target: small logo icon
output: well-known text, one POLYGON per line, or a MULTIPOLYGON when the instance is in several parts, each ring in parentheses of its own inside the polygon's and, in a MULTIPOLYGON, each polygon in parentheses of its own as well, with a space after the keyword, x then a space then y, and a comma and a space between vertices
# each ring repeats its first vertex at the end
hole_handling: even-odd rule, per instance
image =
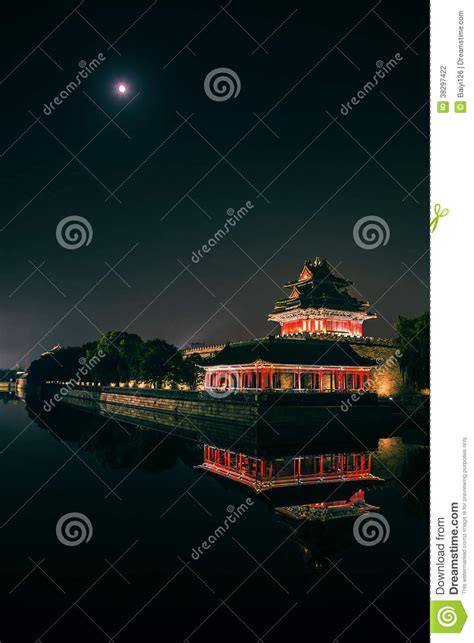
POLYGON ((385 543, 388 539, 390 535, 390 527, 387 519, 381 514, 374 512, 368 512, 358 517, 353 526, 353 534, 355 539, 360 545, 367 546, 375 546, 382 542, 385 543))
POLYGON ((74 250, 90 244, 93 237, 93 230, 91 225, 88 220, 81 216, 73 215, 64 218, 59 222, 56 228, 56 238, 59 244, 64 248, 70 250, 74 250))
POLYGON ((430 629, 431 633, 460 633, 467 619, 467 615, 461 601, 450 601, 432 600, 430 607, 430 629))
POLYGON ((437 109, 438 113, 448 113, 449 111, 449 102, 447 101, 438 101, 437 105, 437 109))
POLYGON ((241 89, 241 84, 240 79, 236 72, 228 68, 216 68, 207 74, 204 81, 204 89, 207 96, 212 100, 218 102, 226 101, 231 98, 237 98, 241 89))
POLYGON ((455 113, 465 113, 466 111, 466 101, 456 101, 454 106, 455 110, 454 108, 455 113))
POLYGON ((76 512, 72 512, 64 515, 59 519, 56 525, 56 535, 60 543, 66 546, 72 547, 87 543, 91 540, 93 532, 93 527, 89 518, 84 514, 76 512))
POLYGON ((440 218, 442 218, 448 215, 449 214, 449 210, 447 208, 441 209, 441 205, 439 203, 435 204, 434 209, 435 217, 431 220, 430 225, 431 231, 433 234, 437 227, 440 218))
POLYGON ((390 229, 387 223, 383 218, 373 215, 360 218, 355 224, 353 230, 353 237, 355 242, 360 248, 370 250, 375 249, 381 245, 385 246, 388 242, 390 238, 390 229))

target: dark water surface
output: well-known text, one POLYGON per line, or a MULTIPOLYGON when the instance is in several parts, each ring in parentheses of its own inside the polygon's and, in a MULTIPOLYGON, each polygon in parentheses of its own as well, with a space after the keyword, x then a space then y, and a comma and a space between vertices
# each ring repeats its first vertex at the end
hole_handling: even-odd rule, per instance
POLYGON ((321 485, 256 495, 251 488, 194 467, 203 461, 203 442, 226 447, 226 429, 220 427, 211 436, 145 429, 71 408, 63 408, 37 418, 37 409, 8 394, 0 398, 2 612, 0 622, 0 642, 133 641, 287 641, 292 640, 345 641, 428 641, 428 451, 425 445, 407 443, 407 436, 389 437, 382 428, 371 472, 386 479, 384 484, 366 486, 366 500, 387 519, 391 531, 386 541, 374 546, 361 546, 353 536, 353 517, 302 524, 283 517, 274 507, 349 498, 344 484, 321 485), (90 541, 76 546, 63 545, 55 533, 59 518, 72 511, 87 515, 94 529, 90 541), (248 509, 196 560, 191 554, 249 497, 248 509))

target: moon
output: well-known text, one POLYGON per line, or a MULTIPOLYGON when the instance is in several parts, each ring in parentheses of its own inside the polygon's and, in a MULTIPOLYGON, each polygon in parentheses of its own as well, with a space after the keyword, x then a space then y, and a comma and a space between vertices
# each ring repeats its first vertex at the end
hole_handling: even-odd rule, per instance
POLYGON ((124 94, 127 92, 127 87, 124 83, 120 83, 117 88, 119 92, 119 93, 124 94))

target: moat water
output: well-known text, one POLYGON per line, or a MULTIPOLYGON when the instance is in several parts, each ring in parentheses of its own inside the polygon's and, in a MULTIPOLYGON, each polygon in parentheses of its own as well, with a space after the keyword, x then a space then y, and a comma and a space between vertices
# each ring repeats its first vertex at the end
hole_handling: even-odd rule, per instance
MULTIPOLYGON (((404 433, 393 437, 381 427, 372 458, 372 473, 386 480, 381 484, 362 484, 367 502, 376 507, 388 526, 381 542, 372 546, 362 545, 354 535, 355 517, 301 523, 282 516, 275 507, 348 499, 345 483, 296 488, 258 495, 249 487, 195 467, 203 462, 203 443, 227 447, 230 428, 217 427, 211 434, 182 432, 169 428, 150 430, 66 406, 45 415, 40 408, 5 393, 0 398, 1 525, 2 609, 0 640, 8 642, 125 641, 282 641, 309 638, 320 641, 428 641, 428 449, 423 440, 404 433), (86 541, 75 545, 73 530, 67 535, 58 528, 58 521, 68 513, 82 513, 90 522, 78 536, 86 541), (243 503, 247 506, 225 530, 210 538, 243 503), (202 554, 192 556, 200 545, 202 554)), ((283 457, 277 447, 266 446, 265 458, 283 457)), ((293 452, 285 446, 289 459, 302 447, 295 444, 293 452)), ((318 453, 317 436, 310 449, 318 453)), ((249 436, 247 444, 250 453, 253 437, 249 436)))

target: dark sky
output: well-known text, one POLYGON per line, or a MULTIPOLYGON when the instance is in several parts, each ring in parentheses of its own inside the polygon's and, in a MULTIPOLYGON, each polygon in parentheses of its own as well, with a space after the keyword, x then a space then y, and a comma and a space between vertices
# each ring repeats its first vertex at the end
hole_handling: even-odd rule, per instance
POLYGON ((281 292, 278 285, 296 276, 305 258, 324 256, 347 278, 354 280, 358 297, 374 302, 380 318, 365 325, 366 334, 391 336, 397 315, 416 316, 428 308, 428 139, 428 3, 372 1, 325 3, 246 2, 234 0, 222 10, 219 2, 82 2, 29 3, 7 2, 1 4, 1 209, 0 366, 26 365, 52 344, 75 345, 97 338, 101 330, 126 329, 148 338, 159 336, 180 346, 192 340, 209 342, 263 336, 274 329, 265 319, 281 292), (222 67, 233 69, 241 81, 240 95, 221 102, 211 100, 203 90, 207 72, 222 67), (93 229, 91 244, 72 251, 57 243, 56 226, 66 216, 86 217, 93 229), (389 242, 369 251, 354 243, 353 226, 368 215, 382 217, 390 228, 389 242), (237 209, 250 200, 255 208, 196 265, 190 256, 223 226, 228 208, 237 209), (103 52, 106 60, 49 116, 42 109, 75 78, 82 60, 90 61, 103 52), (398 51, 404 59, 345 117, 339 109, 373 77, 379 61, 388 62, 398 51), (121 97, 115 89, 119 80, 128 83, 129 92, 121 97), (108 120, 122 110, 114 124, 108 120))

